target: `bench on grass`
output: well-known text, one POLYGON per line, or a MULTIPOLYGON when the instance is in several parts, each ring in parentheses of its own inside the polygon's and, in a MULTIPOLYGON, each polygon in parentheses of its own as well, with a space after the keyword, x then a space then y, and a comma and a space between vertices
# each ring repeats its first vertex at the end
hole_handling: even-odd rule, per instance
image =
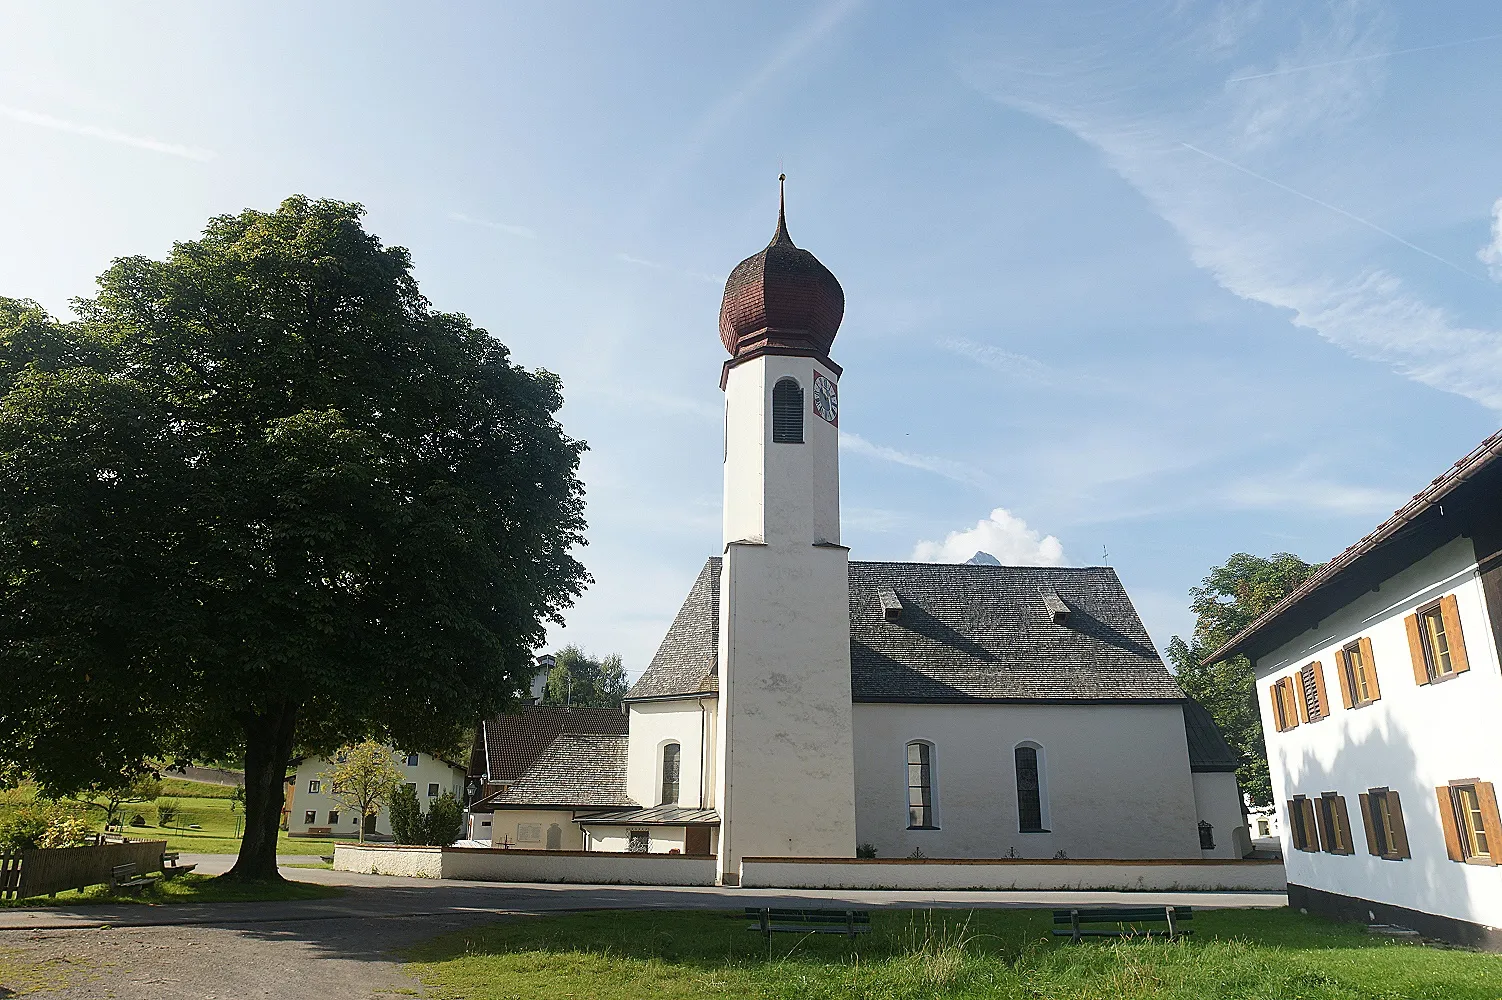
MULTIPOLYGON (((1167 923, 1167 938, 1171 940, 1193 932, 1179 928, 1179 924, 1193 919, 1193 907, 1178 907, 1167 905, 1151 907, 1107 907, 1083 909, 1053 910, 1054 936, 1068 936, 1076 943, 1086 936, 1123 937, 1139 933, 1131 928, 1124 929, 1123 925, 1145 923, 1167 923), (1082 924, 1116 924, 1115 930, 1083 929, 1082 924)), ((1140 932, 1147 936, 1164 931, 1148 929, 1140 932)))
POLYGON ((149 877, 137 874, 137 863, 132 862, 112 867, 110 885, 112 891, 131 890, 138 888, 152 881, 149 877))
POLYGON ((190 873, 196 868, 196 864, 181 865, 179 861, 180 855, 178 851, 163 852, 162 858, 163 862, 162 877, 166 879, 190 873))
POLYGON ((772 933, 805 933, 842 934, 853 940, 858 934, 870 932, 870 911, 827 909, 790 909, 745 907, 745 917, 752 922, 747 929, 760 931, 770 941, 772 933))

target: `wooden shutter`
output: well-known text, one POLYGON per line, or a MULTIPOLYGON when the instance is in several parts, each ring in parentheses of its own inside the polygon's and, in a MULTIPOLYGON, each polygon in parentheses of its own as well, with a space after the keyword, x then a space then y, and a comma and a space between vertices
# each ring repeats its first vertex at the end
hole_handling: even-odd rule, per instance
POLYGON ((1405 859, 1411 858, 1411 853, 1404 823, 1400 797, 1397 791, 1389 789, 1387 793, 1387 798, 1393 833, 1394 843, 1389 846, 1398 858, 1405 859))
POLYGON ((1487 836, 1489 854, 1494 864, 1502 859, 1502 817, 1499 813, 1498 801, 1493 783, 1488 782, 1476 782, 1475 787, 1482 813, 1485 832, 1487 836))
POLYGON ((1297 711, 1300 723, 1309 723, 1309 719, 1306 694, 1303 681, 1303 668, 1289 680, 1292 687, 1296 678, 1296 699, 1297 711))
POLYGON ((1315 836, 1310 845, 1310 851, 1321 851, 1323 844, 1319 837, 1319 825, 1316 817, 1317 813, 1313 799, 1306 798, 1303 803, 1306 821, 1306 829, 1315 836))
MULTIPOLYGON (((1329 820, 1327 817, 1327 810, 1324 806, 1325 800, 1322 795, 1317 806, 1314 810, 1321 849, 1328 851, 1333 850, 1335 839, 1330 828, 1330 823, 1334 818, 1332 809, 1329 820)), ((1308 800, 1312 805, 1315 800, 1308 800)))
POLYGON ((1281 681, 1275 681, 1268 689, 1272 714, 1271 718, 1274 724, 1275 731, 1282 732, 1287 728, 1283 722, 1283 717, 1279 709, 1279 694, 1281 681))
POLYGON ((1319 719, 1324 719, 1331 714, 1324 680, 1322 664, 1320 661, 1314 661, 1312 665, 1313 678, 1316 690, 1319 719))
POLYGON ((1464 862, 1464 856, 1450 787, 1447 785, 1436 788, 1440 816, 1448 858, 1453 861, 1464 862))
POLYGON ((1376 818, 1371 803, 1371 796, 1362 792, 1359 796, 1359 802, 1362 814, 1365 835, 1369 854, 1377 856, 1381 856, 1378 839, 1376 833, 1376 818))
POLYGON ((1416 683, 1420 685, 1426 685, 1430 683, 1429 675, 1424 656, 1419 619, 1417 613, 1406 617, 1405 622, 1411 659, 1413 675, 1416 683))
POLYGON ((1337 677, 1341 694, 1343 707, 1348 710, 1354 707, 1354 697, 1352 687, 1352 682, 1348 675, 1350 669, 1346 652, 1342 650, 1336 650, 1334 654, 1334 660, 1337 670, 1337 677))
POLYGON ((1340 828, 1339 835, 1336 839, 1339 843, 1334 853, 1349 855, 1354 854, 1354 839, 1349 817, 1346 800, 1343 796, 1337 795, 1333 801, 1333 811, 1334 817, 1340 828))
POLYGON ((1469 666, 1459 617, 1457 600, 1453 594, 1441 598, 1440 608, 1452 665, 1454 673, 1458 674, 1469 670, 1469 666))
POLYGON ((1294 677, 1286 677, 1280 682, 1284 687, 1286 701, 1293 708, 1289 719, 1288 729, 1296 728, 1304 720, 1305 712, 1301 691, 1297 689, 1294 677))
POLYGON ((1300 834, 1300 825, 1294 822, 1296 803, 1292 800, 1285 800, 1285 820, 1288 826, 1291 840, 1295 849, 1303 849, 1300 834))
POLYGON ((1371 641, 1368 637, 1362 637, 1359 641, 1361 654, 1366 670, 1372 701, 1379 700, 1381 696, 1380 687, 1371 641))

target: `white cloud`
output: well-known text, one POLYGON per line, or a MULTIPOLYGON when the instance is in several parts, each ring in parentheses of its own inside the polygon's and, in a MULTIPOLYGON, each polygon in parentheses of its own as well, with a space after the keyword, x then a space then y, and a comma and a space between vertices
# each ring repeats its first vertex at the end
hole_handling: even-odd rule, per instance
POLYGON ((1394 245, 1406 247, 1416 268, 1444 265, 1480 277, 1370 219, 1395 200, 1379 165, 1353 174, 1348 139, 1353 125, 1380 98, 1396 28, 1394 18, 1378 3, 1269 5, 1226 27, 1214 46, 1196 37, 1196 5, 1148 9, 1109 3, 1078 11, 1056 35, 1054 25, 998 23, 966 66, 970 79, 993 99, 1065 128, 1093 146, 1180 234, 1194 263, 1242 298, 1286 309, 1292 321, 1362 359, 1381 363, 1409 378, 1502 411, 1502 329, 1467 326, 1422 295, 1401 274, 1409 265, 1390 253, 1394 245))
POLYGON ((0 116, 19 123, 101 140, 117 144, 206 163, 218 155, 212 150, 179 144, 164 142, 148 137, 126 134, 110 128, 74 122, 22 109, 0 105, 0 116))
POLYGON ((1004 565, 1058 566, 1064 564, 1065 558, 1062 543, 1053 535, 1044 536, 1004 508, 998 507, 992 511, 989 517, 978 522, 972 529, 952 532, 941 542, 921 541, 916 545, 912 557, 915 561, 960 563, 970 558, 979 550, 993 555, 1004 565))
POLYGON ((447 217, 452 221, 475 226, 492 229, 525 239, 537 239, 537 233, 531 228, 519 225, 491 221, 457 212, 450 212, 447 217))
POLYGON ((841 430, 838 435, 842 451, 930 472, 952 480, 970 485, 985 487, 990 481, 988 476, 980 470, 960 462, 933 456, 905 452, 883 445, 875 444, 851 432, 841 430))
POLYGON ((1493 280, 1502 281, 1502 199, 1498 199, 1492 206, 1492 241, 1477 251, 1477 258, 1487 265, 1488 271, 1493 280))

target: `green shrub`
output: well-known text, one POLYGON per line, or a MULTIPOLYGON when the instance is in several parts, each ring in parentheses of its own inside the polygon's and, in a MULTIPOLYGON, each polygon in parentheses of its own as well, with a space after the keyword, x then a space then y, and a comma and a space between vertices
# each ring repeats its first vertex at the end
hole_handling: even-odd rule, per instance
POLYGON ((446 791, 430 806, 424 825, 426 834, 425 843, 434 846, 448 846, 458 839, 462 831, 462 808, 453 795, 446 791))
POLYGON ((411 785, 402 784, 394 791, 389 806, 392 832, 398 844, 419 845, 426 843, 426 833, 424 821, 414 789, 411 785))
POLYGON ((11 850, 81 846, 93 842, 93 831, 89 823, 77 811, 52 802, 39 802, 19 807, 0 820, 0 849, 11 850))
POLYGON ((867 842, 863 842, 857 846, 856 855, 857 859, 875 859, 878 854, 877 848, 873 843, 867 842))
POLYGON ((179 805, 175 800, 167 799, 157 800, 156 807, 158 826, 165 827, 169 825, 179 816, 179 805))
POLYGON ((94 842, 94 834, 88 822, 80 815, 63 810, 59 810, 49 817, 46 829, 37 845, 43 848, 58 848, 86 846, 94 842))

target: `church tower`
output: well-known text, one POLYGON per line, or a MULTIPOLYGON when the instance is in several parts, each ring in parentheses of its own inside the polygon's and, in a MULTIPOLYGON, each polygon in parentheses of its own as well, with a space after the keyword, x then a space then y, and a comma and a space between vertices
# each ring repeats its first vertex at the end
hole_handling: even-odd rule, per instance
POLYGON ((721 338, 730 355, 720 376, 725 398, 724 510, 718 669, 719 697, 716 749, 716 783, 721 821, 719 860, 722 881, 736 884, 741 859, 750 856, 854 856, 855 825, 847 549, 840 542, 838 454, 839 368, 828 355, 844 312, 844 293, 835 276, 810 253, 795 246, 787 233, 784 201, 772 241, 764 250, 738 264, 727 281, 720 317, 721 338))

